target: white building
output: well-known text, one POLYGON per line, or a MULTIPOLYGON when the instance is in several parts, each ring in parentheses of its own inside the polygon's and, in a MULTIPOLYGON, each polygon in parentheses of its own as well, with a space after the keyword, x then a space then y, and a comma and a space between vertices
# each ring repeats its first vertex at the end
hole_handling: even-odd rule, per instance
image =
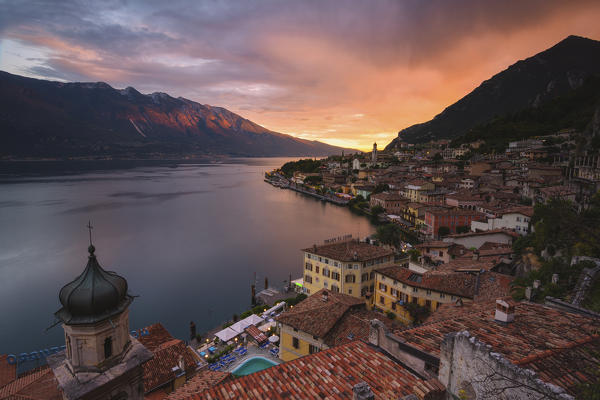
POLYGON ((530 229, 530 221, 533 214, 533 207, 520 207, 509 209, 503 212, 502 215, 496 218, 488 218, 486 222, 474 221, 471 222, 471 230, 475 232, 478 231, 488 231, 496 229, 507 229, 512 230, 521 235, 525 235, 529 233, 530 229))

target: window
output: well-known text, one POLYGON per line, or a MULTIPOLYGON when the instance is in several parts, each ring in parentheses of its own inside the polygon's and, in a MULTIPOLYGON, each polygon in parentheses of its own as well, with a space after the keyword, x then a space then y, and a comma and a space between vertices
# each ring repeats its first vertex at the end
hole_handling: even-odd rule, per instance
POLYGON ((352 295, 352 289, 348 289, 348 294, 351 295, 352 295))
POLYGON ((445 294, 444 293, 440 293, 440 298, 443 299, 445 298, 445 294))
POLYGON ((455 296, 451 296, 451 300, 455 300, 455 296))
POLYGON ((317 265, 316 267, 315 265, 315 272, 318 273, 319 273, 320 269, 321 268, 317 265))
POLYGON ((326 288, 328 287, 328 282, 326 281, 323 282, 323 287, 326 288))
POLYGON ((326 277, 330 277, 330 271, 327 269, 323 268, 322 273, 322 275, 326 277))
POLYGON ((331 272, 331 278, 335 280, 340 281, 340 274, 336 272, 331 272))
POLYGON ((319 277, 315 277, 315 282, 318 283, 319 281, 319 277))
POLYGON ((354 270, 358 270, 359 268, 358 264, 354 264, 354 268, 353 266, 354 270))
POLYGON ((396 303, 394 302, 392 302, 391 306, 392 310, 396 310, 396 303))
POLYGON ((407 303, 408 301, 408 295, 407 295, 403 293, 401 293, 401 300, 403 303, 407 303))
POLYGON ((322 262, 322 257, 319 257, 319 262, 322 262))
POLYGON ((426 294, 429 295, 431 295, 431 290, 427 289, 429 290, 426 290, 426 294))
POLYGON ((317 346, 311 345, 309 345, 309 354, 313 354, 319 352, 320 350, 317 346))
POLYGON ((396 289, 390 288, 390 294, 395 297, 399 296, 398 295, 398 291, 396 289))
POLYGON ((413 287, 412 290, 413 293, 418 293, 418 288, 417 287, 413 287))
POLYGON ((332 292, 339 293, 339 288, 335 285, 332 284, 331 289, 332 292))
POLYGON ((379 283, 379 290, 384 291, 384 292, 387 291, 387 286, 385 284, 381 283, 379 283))
POLYGON ((305 269, 311 271, 312 271, 312 264, 307 262, 305 266, 305 269))
POLYGON ((329 260, 327 259, 324 260, 325 264, 329 264, 329 260))
POLYGON ((361 281, 364 282, 368 280, 369 280, 369 274, 367 273, 363 273, 361 277, 361 281))
POLYGON ((356 279, 354 274, 348 274, 350 275, 346 275, 345 280, 346 283, 355 283, 356 279))
POLYGON ((385 305, 385 298, 382 296, 380 296, 380 304, 385 305))
POLYGON ((305 275, 304 279, 306 283, 312 283, 312 276, 308 275, 305 275))
POLYGON ((310 254, 306 254, 306 258, 309 259, 311 259, 311 255, 310 254))
POLYGON ((417 304, 418 300, 417 297, 412 297, 411 301, 413 304, 417 304))
POLYGON ((295 349, 299 349, 299 339, 295 337, 293 337, 292 344, 295 349))
POLYGON ((361 290, 361 296, 365 296, 368 291, 368 287, 362 287, 361 290))
POLYGON ((404 289, 408 288, 407 287, 406 284, 403 284, 402 287, 404 289))
POLYGON ((371 278, 369 279, 374 279, 375 275, 375 272, 373 271, 371 271, 369 277, 371 278))
POLYGON ((336 261, 334 261, 333 265, 336 267, 338 267, 338 262, 336 261))
POLYGON ((443 257, 444 254, 443 251, 439 251, 439 257, 443 257))
POLYGON ((353 269, 352 264, 347 264, 347 269, 352 269, 352 267, 353 269))
POLYGON ((431 304, 431 300, 426 300, 425 304, 427 308, 431 310, 432 309, 431 304))
POLYGON ((112 355, 112 337, 107 337, 104 342, 104 357, 107 358, 111 357, 112 355))

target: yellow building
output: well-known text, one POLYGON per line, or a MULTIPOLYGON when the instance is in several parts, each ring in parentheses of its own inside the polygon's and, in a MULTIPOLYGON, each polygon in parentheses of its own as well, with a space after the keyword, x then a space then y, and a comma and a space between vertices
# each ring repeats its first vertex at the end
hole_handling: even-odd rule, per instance
POLYGON ((464 302, 469 302, 507 296, 510 291, 510 284, 514 278, 509 276, 477 269, 470 269, 463 271, 430 271, 421 273, 402 267, 392 266, 375 270, 375 295, 372 301, 374 307, 386 313, 391 312, 403 323, 409 324, 414 321, 406 306, 411 303, 425 308, 430 312, 435 311, 441 304, 455 302, 460 299, 464 302))
POLYGON ((391 320, 380 314, 366 309, 365 300, 339 293, 333 293, 323 289, 276 317, 280 334, 279 356, 283 361, 288 361, 355 340, 367 340, 371 319, 378 319, 389 327, 393 324, 391 320))
POLYGON ((302 250, 304 254, 303 262, 304 274, 304 286, 306 294, 310 295, 322 289, 328 289, 335 293, 342 293, 357 297, 364 297, 367 292, 373 293, 374 289, 375 276, 374 269, 392 265, 394 261, 394 254, 392 250, 355 240, 347 240, 339 242, 326 244, 302 250))

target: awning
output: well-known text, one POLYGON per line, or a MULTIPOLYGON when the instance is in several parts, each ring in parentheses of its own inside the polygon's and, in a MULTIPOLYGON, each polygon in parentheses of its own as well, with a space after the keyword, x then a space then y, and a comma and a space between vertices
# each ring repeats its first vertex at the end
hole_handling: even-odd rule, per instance
POLYGON ((220 331, 215 334, 220 340, 226 342, 232 339, 237 336, 240 332, 238 332, 229 327, 220 331))
POLYGON ((248 317, 230 326, 230 328, 237 332, 238 334, 244 332, 244 331, 248 326, 253 325, 257 325, 263 322, 263 318, 257 315, 253 314, 248 317))

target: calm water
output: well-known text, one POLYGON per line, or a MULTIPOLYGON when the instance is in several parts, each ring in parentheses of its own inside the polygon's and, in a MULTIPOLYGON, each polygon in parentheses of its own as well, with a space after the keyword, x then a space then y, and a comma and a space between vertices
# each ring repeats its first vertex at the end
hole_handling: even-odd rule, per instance
POLYGON ((334 236, 349 233, 363 237, 373 230, 366 218, 353 215, 347 209, 314 200, 291 191, 275 188, 263 182, 263 172, 281 165, 286 159, 264 159, 239 160, 226 164, 193 164, 145 167, 70 174, 2 179, 0 185, 0 354, 28 352, 64 343, 61 326, 43 331, 54 322, 53 313, 59 309, 58 290, 84 270, 87 259, 88 234, 85 224, 92 219, 94 243, 100 264, 106 269, 116 271, 127 279, 132 294, 138 295, 131 308, 130 322, 132 330, 160 321, 176 336, 187 340, 189 320, 195 320, 199 332, 210 329, 246 309, 250 301, 250 285, 256 272, 262 290, 265 275, 272 286, 281 286, 290 273, 296 278, 302 274, 302 257, 300 249, 334 236))

